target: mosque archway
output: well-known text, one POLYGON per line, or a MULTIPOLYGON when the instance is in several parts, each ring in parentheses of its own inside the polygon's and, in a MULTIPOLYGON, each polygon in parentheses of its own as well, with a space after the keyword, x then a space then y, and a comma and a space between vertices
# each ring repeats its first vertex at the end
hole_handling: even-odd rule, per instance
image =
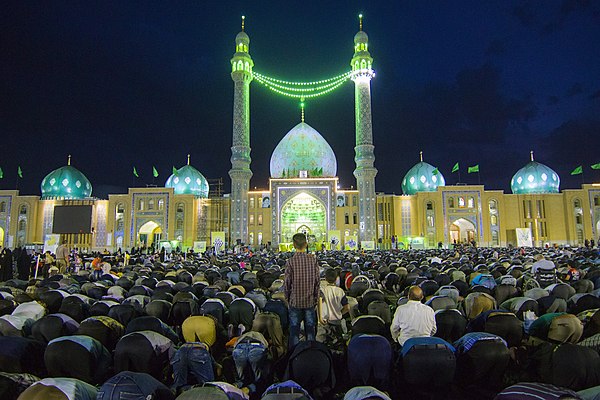
POLYGON ((162 236, 162 229, 160 225, 154 221, 148 221, 141 226, 138 231, 138 242, 143 245, 149 247, 157 243, 161 240, 162 236))
POLYGON ((327 236, 327 214, 325 205, 315 197, 305 192, 301 192, 287 201, 283 206, 280 213, 280 226, 281 242, 291 242, 292 238, 295 233, 305 233, 310 241, 314 243, 326 240, 327 236))
POLYGON ((460 218, 452 222, 450 226, 450 235, 451 243, 468 243, 474 241, 476 236, 476 229, 474 224, 470 221, 464 218, 460 218))

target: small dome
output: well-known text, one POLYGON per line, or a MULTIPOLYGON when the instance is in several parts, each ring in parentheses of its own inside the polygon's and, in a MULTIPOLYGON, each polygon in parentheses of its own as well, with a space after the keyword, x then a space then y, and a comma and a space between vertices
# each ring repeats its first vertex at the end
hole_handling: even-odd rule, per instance
POLYGON ((236 40, 235 38, 236 44, 242 42, 245 44, 249 44, 250 40, 248 35, 243 31, 240 31, 236 36, 236 40))
POLYGON ((41 187, 42 199, 82 199, 90 197, 92 192, 92 186, 90 182, 82 172, 70 165, 66 165, 51 172, 42 180, 41 187))
POLYGON ((361 30, 362 31, 357 32, 355 36, 354 37, 354 42, 355 44, 360 43, 367 43, 368 41, 368 36, 365 32, 361 30))
POLYGON ((411 168, 404 177, 402 183, 402 190, 405 195, 412 195, 418 192, 431 192, 436 191, 438 186, 445 186, 445 179, 439 170, 435 167, 426 162, 421 161, 411 168))
POLYGON ((332 149, 325 139, 313 128, 308 124, 301 122, 289 131, 282 139, 276 147, 272 154, 270 162, 270 172, 272 178, 293 177, 297 177, 300 171, 307 171, 309 177, 335 177, 337 172, 337 163, 335 155, 332 149))
POLYGON ((177 170, 177 172, 171 175, 167 180, 165 184, 165 188, 173 188, 175 194, 194 194, 196 197, 207 198, 209 193, 209 186, 205 177, 197 169, 190 165, 185 165, 177 170))
POLYGON ((558 193, 559 191, 560 179, 557 173, 549 167, 535 161, 531 161, 522 168, 517 171, 511 179, 511 189, 513 194, 530 194, 553 193, 558 193))

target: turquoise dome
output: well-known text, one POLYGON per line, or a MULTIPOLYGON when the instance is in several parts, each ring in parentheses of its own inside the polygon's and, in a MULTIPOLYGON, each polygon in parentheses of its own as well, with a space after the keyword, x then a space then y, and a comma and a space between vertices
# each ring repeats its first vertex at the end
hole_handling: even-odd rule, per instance
POLYGON ((209 186, 206 179, 197 169, 190 165, 185 165, 177 170, 177 172, 171 175, 167 180, 165 184, 165 188, 173 188, 175 194, 192 194, 197 197, 208 198, 209 186))
POLYGON ((421 161, 411 168, 406 174, 402 182, 402 190, 405 195, 412 195, 418 192, 431 192, 436 191, 438 186, 445 186, 445 180, 441 172, 429 163, 421 161), (437 170, 436 174, 433 173, 437 170))
POLYGON ((332 149, 325 139, 313 128, 308 124, 301 122, 289 131, 278 144, 272 154, 270 162, 270 172, 272 178, 298 177, 300 171, 308 171, 308 177, 335 177, 337 172, 337 163, 335 155, 332 149))
POLYGON ((66 165, 51 172, 42 180, 41 187, 42 199, 82 199, 90 197, 92 192, 92 186, 90 182, 82 172, 70 165, 66 165))
POLYGON ((557 173, 546 165, 533 161, 531 161, 515 173, 511 180, 511 189, 513 194, 531 194, 554 193, 559 193, 560 178, 557 173))

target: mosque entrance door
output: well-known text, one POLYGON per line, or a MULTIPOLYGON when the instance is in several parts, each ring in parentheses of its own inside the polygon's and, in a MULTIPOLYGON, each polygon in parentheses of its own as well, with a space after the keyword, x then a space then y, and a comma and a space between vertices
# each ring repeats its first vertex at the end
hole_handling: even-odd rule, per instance
POLYGON ((162 230, 160 226, 156 222, 152 221, 148 221, 139 228, 138 235, 138 242, 148 247, 158 243, 161 239, 162 235, 162 230))
POLYGON ((450 227, 450 236, 453 243, 456 239, 456 243, 467 243, 471 242, 475 240, 476 234, 476 230, 474 224, 468 220, 464 218, 459 218, 458 220, 454 221, 450 227))
POLYGON ((327 228, 327 214, 325 206, 315 197, 305 192, 301 192, 286 202, 281 209, 280 218, 280 227, 281 237, 280 242, 292 242, 292 236, 296 233, 304 233, 308 236, 309 242, 321 241, 326 240, 327 228))

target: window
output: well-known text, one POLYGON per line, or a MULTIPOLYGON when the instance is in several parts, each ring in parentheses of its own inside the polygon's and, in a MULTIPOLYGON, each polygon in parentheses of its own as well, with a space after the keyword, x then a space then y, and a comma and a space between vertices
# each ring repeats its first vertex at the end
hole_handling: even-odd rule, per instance
POLYGON ((158 202, 158 210, 163 210, 164 208, 164 201, 163 199, 159 199, 158 202))
POLYGON ((176 212, 179 213, 183 213, 184 211, 184 205, 183 203, 179 203, 177 206, 176 212))
POLYGON ((143 211, 144 209, 145 203, 144 205, 144 200, 142 199, 140 199, 138 203, 138 209, 139 211, 143 211))
POLYGON ((531 200, 523 200, 523 206, 524 214, 524 218, 532 218, 532 204, 531 200))
POLYGON ((384 204, 380 203, 378 204, 377 205, 377 218, 378 220, 382 220, 384 219, 383 212, 383 205, 384 204))
POLYGON ((352 204, 353 206, 357 206, 357 197, 358 196, 354 195, 352 197, 352 204))
POLYGON ((475 206, 474 199, 473 197, 469 197, 468 200, 468 208, 474 208, 475 206))
POLYGON ((426 205, 426 210, 433 210, 433 203, 431 202, 427 202, 426 205))
POLYGON ((349 224, 349 214, 347 213, 345 213, 345 223, 346 225, 349 224))
POLYGON ((595 196, 594 199, 594 206, 600 206, 600 196, 595 196))
POLYGON ((27 207, 26 205, 22 205, 19 210, 19 214, 22 215, 27 215, 27 207))
POLYGON ((176 230, 183 230, 184 224, 184 222, 182 218, 178 218, 176 221, 176 230))
POLYGON ((116 222, 116 231, 123 231, 124 227, 124 223, 122 218, 118 218, 116 222))
POLYGON ((490 212, 493 212, 497 210, 497 201, 495 200, 490 200, 489 203, 489 208, 490 212))
POLYGON ((458 207, 460 208, 464 208, 465 206, 465 201, 464 197, 458 197, 458 207))
POLYGON ((357 224, 357 214, 355 213, 353 213, 353 224, 357 224))
POLYGON ((119 203, 116 207, 116 213, 118 214, 122 214, 124 211, 124 205, 121 203, 119 203))
POLYGON ((581 208, 581 201, 579 199, 575 199, 574 202, 574 206, 576 209, 581 208))
POLYGON ((254 225, 254 214, 250 214, 249 217, 249 225, 254 225))
POLYGON ((453 197, 449 197, 448 200, 448 207, 450 208, 454 208, 455 206, 454 199, 453 197))
POLYGON ((6 212, 6 202, 0 202, 0 212, 6 212))
POLYGON ((493 213, 490 217, 490 224, 493 226, 497 226, 498 224, 498 219, 496 215, 494 214, 493 213))
POLYGON ((154 205, 155 205, 154 199, 149 199, 148 204, 148 210, 152 210, 154 209, 154 205))
POLYGON ((257 224, 260 226, 264 225, 263 224, 263 215, 261 214, 259 214, 257 218, 257 224))
POLYGON ((492 245, 499 245, 499 238, 498 231, 494 230, 493 230, 491 234, 492 240, 492 245))
POLYGON ((21 231, 25 231, 26 229, 27 221, 24 217, 23 219, 19 220, 18 226, 18 230, 21 231))
POLYGON ((249 208, 251 208, 251 209, 255 208, 255 199, 254 197, 250 197, 249 202, 249 208))

